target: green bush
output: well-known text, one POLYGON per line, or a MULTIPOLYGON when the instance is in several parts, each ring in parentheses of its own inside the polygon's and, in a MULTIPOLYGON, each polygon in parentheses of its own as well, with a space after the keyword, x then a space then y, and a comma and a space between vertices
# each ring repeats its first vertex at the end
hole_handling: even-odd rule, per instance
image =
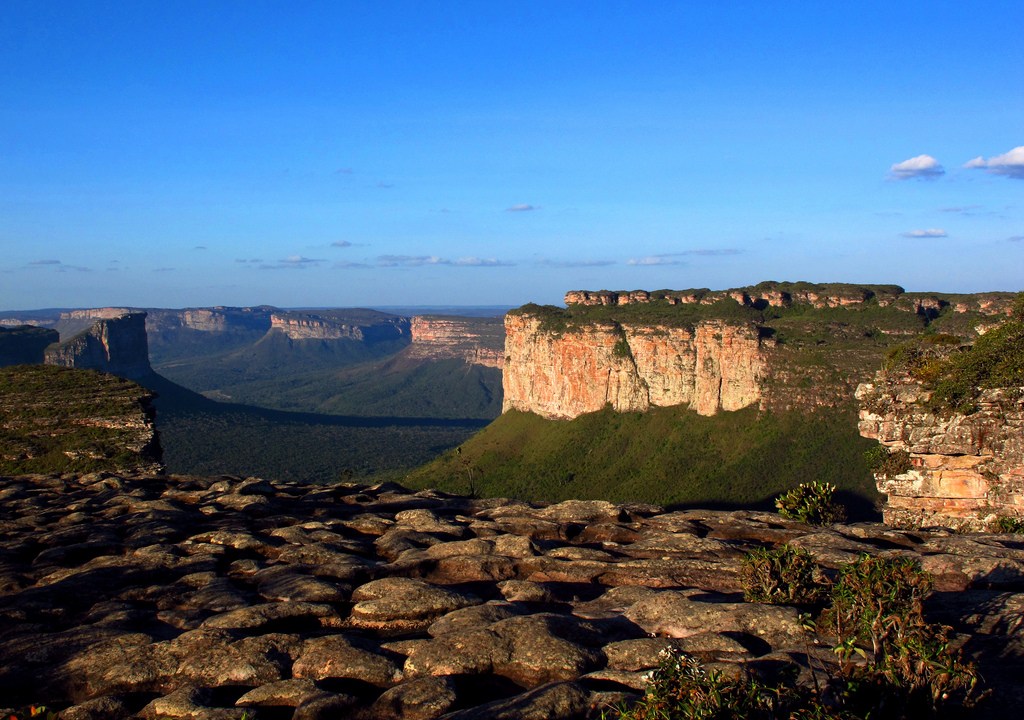
POLYGON ((744 599, 749 602, 759 602, 773 604, 814 605, 824 597, 826 588, 823 575, 809 552, 787 544, 775 549, 757 549, 748 554, 744 561, 743 575, 744 599))
POLYGON ((881 444, 865 452, 865 457, 873 474, 882 476, 888 479, 907 472, 912 468, 910 453, 904 450, 890 450, 881 444))
POLYGON ((809 483, 803 483, 779 496, 775 504, 780 513, 784 517, 815 525, 828 525, 843 521, 846 516, 845 508, 833 501, 836 485, 816 481, 809 483))
POLYGON ((769 685, 748 677, 731 678, 716 670, 708 670, 696 659, 677 651, 669 651, 650 679, 650 684, 643 698, 631 708, 620 708, 614 715, 621 720, 732 720, 739 718, 754 720, 772 720, 776 718, 800 718, 826 720, 846 718, 850 716, 831 711, 820 703, 810 690, 784 684, 769 685))
POLYGON ((1017 534, 1024 534, 1024 518, 1007 516, 999 516, 989 524, 989 530, 996 533, 1017 534))
POLYGON ((819 618, 819 627, 836 639, 835 651, 846 662, 845 702, 859 714, 867 708, 882 708, 882 717, 927 717, 936 715, 944 707, 970 707, 975 700, 978 678, 974 666, 964 662, 959 651, 951 645, 948 628, 923 620, 923 601, 931 592, 932 580, 915 559, 862 556, 855 562, 843 567, 831 592, 831 605, 819 618), (856 655, 864 657, 864 664, 848 663, 856 655))
MULTIPOLYGON (((671 651, 652 674, 645 696, 631 707, 615 710, 619 720, 721 720, 741 718, 808 720, 850 720, 857 718, 905 720, 962 715, 980 700, 976 670, 949 641, 948 628, 924 621, 921 606, 933 587, 930 578, 913 559, 865 556, 842 568, 834 585, 823 578, 816 580, 831 604, 818 619, 818 631, 833 637, 840 664, 823 668, 826 676, 811 689, 786 680, 776 684, 768 684, 745 674, 734 678, 703 667, 695 658, 671 651)), ((803 586, 815 577, 808 554, 786 546, 776 551, 760 551, 749 564, 763 568, 773 587, 755 589, 769 603, 791 592, 780 578, 792 575, 794 585, 803 586)))

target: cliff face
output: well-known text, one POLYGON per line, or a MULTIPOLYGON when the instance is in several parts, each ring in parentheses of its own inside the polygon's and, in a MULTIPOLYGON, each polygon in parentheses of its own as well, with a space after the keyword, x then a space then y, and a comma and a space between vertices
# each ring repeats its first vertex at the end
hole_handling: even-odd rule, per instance
POLYGON ((699 322, 694 329, 658 326, 599 323, 552 333, 542 328, 542 319, 526 314, 506 315, 506 362, 503 375, 504 409, 524 410, 549 418, 571 418, 599 410, 609 403, 617 412, 643 411, 651 407, 687 404, 703 415, 712 415, 721 410, 736 410, 757 403, 761 397, 761 381, 765 372, 765 343, 755 327, 712 320, 699 322))
POLYGON ((889 496, 883 514, 886 524, 905 527, 944 525, 967 529, 981 529, 998 516, 1024 517, 1024 393, 997 389, 983 391, 978 404, 979 410, 971 415, 953 414, 944 416, 929 412, 925 404, 930 395, 915 381, 879 373, 874 383, 865 383, 856 390, 861 405, 859 428, 861 435, 878 441, 891 450, 909 453, 910 467, 905 472, 889 476, 880 473, 875 476, 879 491, 889 496))
POLYGON ((398 339, 409 334, 409 321, 405 318, 378 313, 363 313, 365 317, 355 316, 351 317, 322 314, 289 312, 276 312, 271 315, 271 331, 279 331, 292 340, 339 340, 344 339, 369 342, 398 339))
POLYGON ((142 378, 152 372, 149 360, 146 326, 146 313, 131 313, 117 318, 97 320, 89 329, 64 342, 46 349, 45 363, 49 365, 99 370, 123 377, 134 379, 142 378))
POLYGON ((180 310, 149 310, 147 320, 147 330, 152 333, 180 330, 215 333, 256 330, 265 332, 270 326, 271 309, 266 307, 213 307, 209 308, 188 308, 180 310))
POLYGON ((472 364, 501 369, 504 364, 504 324, 500 318, 482 318, 415 316, 410 320, 411 344, 406 353, 409 358, 430 360, 457 359, 472 364))

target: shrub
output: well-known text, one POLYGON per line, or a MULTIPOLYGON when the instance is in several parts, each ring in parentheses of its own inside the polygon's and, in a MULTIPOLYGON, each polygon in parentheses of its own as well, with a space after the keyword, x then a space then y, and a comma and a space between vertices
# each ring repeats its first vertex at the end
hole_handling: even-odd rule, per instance
POLYGON ((678 651, 669 651, 657 669, 653 671, 648 688, 643 698, 631 708, 618 710, 615 716, 622 720, 731 720, 738 718, 765 720, 788 717, 827 720, 848 717, 831 711, 817 703, 811 691, 791 685, 769 685, 747 677, 731 678, 716 670, 708 670, 697 660, 678 651))
POLYGON ((819 602, 825 594, 824 577, 809 552, 786 544, 776 549, 756 549, 745 557, 743 573, 744 599, 749 602, 759 602, 773 604, 813 605, 819 602))
POLYGON ((784 517, 815 525, 827 525, 843 521, 846 516, 845 508, 833 501, 836 485, 814 481, 810 483, 803 483, 779 496, 775 504, 780 513, 784 517))
POLYGON ((1024 534, 1024 518, 1007 516, 999 516, 989 523, 989 530, 996 533, 1019 534, 1024 534))
POLYGON ((910 453, 904 450, 890 450, 881 444, 865 452, 865 457, 872 473, 888 479, 907 472, 912 468, 910 453))
POLYGON ((881 708, 882 717, 925 717, 937 714, 941 706, 971 706, 978 680, 974 666, 964 662, 959 651, 952 647, 946 626, 925 622, 922 610, 923 601, 931 592, 932 580, 915 559, 864 556, 842 568, 831 593, 831 605, 819 620, 819 627, 836 638, 835 652, 846 662, 856 654, 866 659, 863 665, 848 664, 845 669, 844 702, 860 716, 870 708, 881 708))

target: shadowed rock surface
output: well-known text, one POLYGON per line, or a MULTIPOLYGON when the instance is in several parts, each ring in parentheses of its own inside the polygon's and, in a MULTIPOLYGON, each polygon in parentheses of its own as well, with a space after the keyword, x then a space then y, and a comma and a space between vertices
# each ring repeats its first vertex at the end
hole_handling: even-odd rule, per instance
POLYGON ((835 663, 828 641, 804 629, 794 608, 742 602, 740 577, 746 550, 789 542, 807 549, 827 569, 864 553, 916 557, 934 577, 937 590, 926 609, 929 619, 951 624, 995 694, 983 716, 999 717, 1024 699, 1018 679, 1024 668, 1024 545, 1019 536, 903 531, 872 523, 818 529, 759 512, 669 511, 654 506, 572 501, 549 506, 497 499, 472 499, 428 491, 413 493, 395 484, 318 486, 235 477, 131 476, 99 473, 73 476, 39 475, 0 478, 0 697, 6 706, 43 702, 67 718, 240 718, 247 709, 262 718, 597 718, 608 705, 639 694, 662 649, 676 646, 717 667, 737 669, 744 663, 790 664, 807 677, 808 663, 835 663))

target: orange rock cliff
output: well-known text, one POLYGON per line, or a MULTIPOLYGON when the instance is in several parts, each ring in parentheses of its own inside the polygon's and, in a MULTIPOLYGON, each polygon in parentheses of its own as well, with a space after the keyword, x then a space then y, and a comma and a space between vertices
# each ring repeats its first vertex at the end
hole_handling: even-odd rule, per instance
POLYGON ((762 396, 761 381, 766 373, 765 349, 772 341, 761 337, 755 326, 712 320, 700 322, 692 329, 685 328, 602 323, 556 332, 546 331, 540 318, 527 314, 506 315, 506 355, 503 375, 504 411, 512 409, 536 413, 544 417, 569 419, 602 409, 608 403, 618 412, 643 411, 653 406, 689 405, 702 415, 712 415, 721 410, 736 410, 758 403, 762 396))

